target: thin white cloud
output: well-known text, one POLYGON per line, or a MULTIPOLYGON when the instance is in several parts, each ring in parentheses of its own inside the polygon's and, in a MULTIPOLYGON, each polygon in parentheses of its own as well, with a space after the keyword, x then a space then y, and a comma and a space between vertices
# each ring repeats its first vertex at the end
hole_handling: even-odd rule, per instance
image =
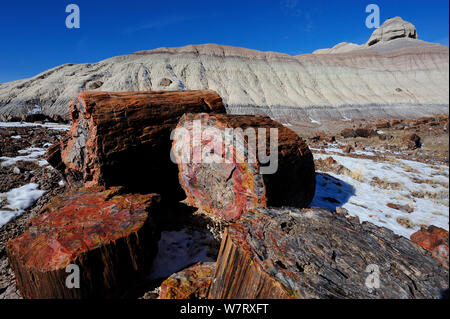
POLYGON ((161 18, 154 20, 150 22, 135 26, 127 27, 124 31, 124 33, 132 33, 146 30, 155 29, 166 27, 188 21, 190 21, 200 18, 197 16, 171 16, 169 17, 161 18))
POLYGON ((280 0, 280 3, 281 9, 284 15, 301 19, 304 24, 303 28, 305 32, 310 32, 312 31, 313 25, 310 13, 302 7, 303 3, 298 0, 280 0))

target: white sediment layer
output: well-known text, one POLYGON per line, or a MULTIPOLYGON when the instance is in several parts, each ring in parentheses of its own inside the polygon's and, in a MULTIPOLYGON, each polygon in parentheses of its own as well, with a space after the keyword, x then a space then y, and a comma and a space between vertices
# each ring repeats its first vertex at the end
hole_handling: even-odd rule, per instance
POLYGON ((39 105, 46 114, 68 115, 67 103, 83 90, 110 91, 205 89, 216 90, 222 97, 230 113, 241 114, 265 114, 282 122, 299 120, 307 121, 311 118, 319 122, 330 119, 381 117, 417 117, 448 112, 449 102, 449 51, 448 47, 411 38, 411 28, 408 24, 394 25, 388 19, 385 33, 376 32, 381 40, 372 46, 362 45, 342 44, 325 54, 308 54, 293 56, 286 54, 253 50, 213 44, 193 45, 177 48, 163 48, 115 57, 97 63, 79 64, 66 64, 49 70, 29 79, 0 84, 0 114, 25 114, 39 105), (398 38, 402 29, 405 37, 398 38))

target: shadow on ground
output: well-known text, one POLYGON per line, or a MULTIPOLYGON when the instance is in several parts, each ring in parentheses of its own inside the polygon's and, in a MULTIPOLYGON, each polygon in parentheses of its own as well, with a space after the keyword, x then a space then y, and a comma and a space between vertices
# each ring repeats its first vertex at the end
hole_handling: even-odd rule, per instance
POLYGON ((338 207, 343 206, 355 194, 355 190, 353 186, 344 182, 325 173, 316 173, 316 192, 312 202, 308 207, 316 207, 325 208, 334 211, 338 207))

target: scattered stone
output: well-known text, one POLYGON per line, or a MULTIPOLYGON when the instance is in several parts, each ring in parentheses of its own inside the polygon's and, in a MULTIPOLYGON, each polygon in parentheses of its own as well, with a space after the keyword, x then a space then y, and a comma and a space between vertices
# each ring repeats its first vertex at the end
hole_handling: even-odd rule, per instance
POLYGON ((335 210, 338 215, 342 216, 346 217, 344 216, 348 216, 348 210, 342 207, 338 207, 340 206, 336 207, 336 210, 335 210))
POLYGON ((414 211, 414 207, 412 207, 409 205, 401 205, 392 203, 388 203, 387 206, 388 207, 397 210, 399 210, 406 213, 412 213, 414 211))
POLYGON ((381 121, 377 121, 375 125, 377 129, 379 129, 390 128, 391 126, 390 122, 385 120, 381 121))
POLYGON ((344 152, 348 154, 354 151, 354 148, 350 145, 346 145, 343 150, 344 152))
POLYGON ((355 130, 348 128, 343 129, 340 133, 340 135, 344 138, 352 138, 357 137, 357 135, 355 131, 355 130))
POLYGON ((95 81, 93 82, 92 82, 88 84, 87 84, 86 88, 89 90, 94 90, 100 88, 103 84, 103 82, 101 81, 95 81))
POLYGON ((350 176, 352 172, 344 166, 340 164, 336 161, 330 156, 331 157, 327 157, 325 160, 319 159, 315 159, 315 166, 316 170, 326 171, 330 171, 337 174, 344 174, 350 176))
POLYGON ((163 80, 162 78, 159 84, 160 86, 164 86, 165 87, 170 86, 171 83, 172 85, 172 80, 171 80, 167 78, 163 78, 163 80))
POLYGON ((355 132, 356 136, 366 138, 373 136, 374 136, 378 135, 375 130, 368 128, 359 128, 355 130, 355 132))
POLYGON ((432 226, 427 227, 423 225, 420 230, 411 235, 410 240, 426 250, 431 252, 433 257, 441 263, 441 265, 448 269, 449 267, 449 232, 446 230, 438 227, 432 226))
POLYGON ((411 150, 413 150, 421 147, 421 139, 418 135, 413 133, 414 134, 407 135, 402 138, 402 142, 405 143, 406 147, 411 150))
POLYGON ((404 227, 409 229, 414 227, 415 225, 407 218, 402 217, 398 217, 396 220, 398 223, 404 227))

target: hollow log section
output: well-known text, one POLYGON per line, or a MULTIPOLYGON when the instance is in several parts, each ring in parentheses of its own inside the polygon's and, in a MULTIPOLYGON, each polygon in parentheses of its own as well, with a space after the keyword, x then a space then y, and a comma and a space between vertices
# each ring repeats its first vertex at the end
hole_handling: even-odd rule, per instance
POLYGON ((304 141, 296 133, 265 116, 255 116, 212 114, 185 114, 180 120, 177 128, 182 133, 174 135, 173 152, 177 160, 179 172, 179 180, 187 196, 186 203, 203 211, 220 220, 231 221, 235 220, 244 213, 257 207, 279 207, 283 206, 306 207, 311 203, 315 192, 315 172, 312 154, 304 141), (256 145, 255 153, 259 147, 258 134, 251 136, 243 136, 245 148, 249 150, 247 155, 237 150, 236 143, 227 143, 225 135, 228 128, 241 128, 244 133, 246 129, 253 128, 257 133, 259 128, 266 128, 265 145, 266 155, 270 155, 270 128, 278 129, 278 146, 275 150, 275 157, 278 161, 278 168, 274 174, 260 174, 262 165, 268 167, 268 163, 262 164, 259 156, 255 154, 257 160, 253 164, 249 161, 251 150, 247 145, 256 145), (213 153, 221 148, 214 148, 214 143, 222 143, 221 154, 213 154, 223 159, 229 157, 229 161, 207 163, 200 159, 209 152, 204 150, 213 149, 213 153), (194 127, 194 121, 201 121, 202 141, 194 142, 196 131, 194 127), (195 147, 196 142, 202 147, 195 147), (185 146, 193 146, 187 150, 185 146), (190 156, 190 160, 185 159, 190 156))
POLYGON ((219 95, 213 91, 184 91, 116 92, 82 92, 68 105, 72 123, 69 135, 65 138, 56 146, 50 148, 46 158, 50 164, 61 171, 69 186, 124 186, 133 191, 154 192, 171 197, 184 196, 178 182, 177 167, 170 159, 171 140, 170 135, 182 115, 187 112, 226 113, 225 108, 219 95))
POLYGON ((150 269, 153 259, 156 254, 159 235, 152 216, 158 210, 159 194, 142 195, 121 194, 121 189, 117 187, 106 190, 101 186, 88 189, 79 189, 57 196, 42 210, 41 214, 31 219, 29 229, 20 236, 9 241, 6 246, 9 261, 16 277, 17 286, 23 298, 100 298, 117 296, 124 289, 131 285, 150 269), (66 272, 66 267, 70 264, 78 265, 80 270, 80 288, 66 288, 66 279, 71 274, 66 272))
POLYGON ((209 298, 384 298, 439 298, 448 285, 448 271, 441 267, 438 261, 424 254, 419 247, 406 238, 397 236, 390 230, 365 222, 361 224, 357 218, 347 219, 324 209, 259 208, 242 216, 237 222, 230 225, 224 234, 210 291, 209 298), (379 266, 380 287, 365 285, 366 281, 371 273, 365 271, 370 264, 379 266))

